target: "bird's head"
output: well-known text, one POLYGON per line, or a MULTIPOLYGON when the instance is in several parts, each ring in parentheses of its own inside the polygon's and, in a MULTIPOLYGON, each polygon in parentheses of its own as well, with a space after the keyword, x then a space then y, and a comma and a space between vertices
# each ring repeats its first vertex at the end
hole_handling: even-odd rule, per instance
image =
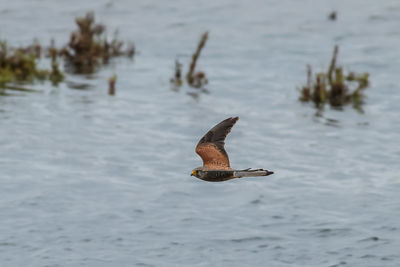
POLYGON ((191 173, 191 176, 195 176, 195 177, 199 178, 200 174, 200 172, 199 174, 200 170, 202 170, 202 167, 198 167, 194 169, 193 169, 191 173))

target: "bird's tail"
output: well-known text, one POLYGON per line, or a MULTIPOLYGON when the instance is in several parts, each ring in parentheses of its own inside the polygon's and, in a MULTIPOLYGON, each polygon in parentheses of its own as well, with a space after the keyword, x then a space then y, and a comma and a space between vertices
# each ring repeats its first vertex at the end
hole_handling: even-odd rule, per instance
POLYGON ((245 177, 250 177, 263 176, 267 176, 273 174, 274 172, 262 169, 255 169, 253 170, 249 168, 250 169, 240 170, 235 170, 234 173, 234 177, 238 178, 245 177))

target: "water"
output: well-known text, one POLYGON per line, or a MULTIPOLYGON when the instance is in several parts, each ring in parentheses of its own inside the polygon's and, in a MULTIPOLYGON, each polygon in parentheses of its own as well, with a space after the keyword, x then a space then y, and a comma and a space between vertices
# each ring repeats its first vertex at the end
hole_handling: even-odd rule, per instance
POLYGON ((97 20, 105 23, 111 33, 118 28, 121 39, 135 41, 138 52, 133 61, 120 58, 91 77, 68 76, 68 82, 88 83, 88 90, 75 90, 62 83, 57 89, 46 83, 32 86, 44 93, 19 94, 0 98, 0 215, 0 266, 391 266, 400 265, 400 207, 399 86, 397 82, 400 60, 399 1, 351 1, 203 1, 192 3, 185 1, 100 1, 96 3, 77 1, 4 1, 0 3, 0 36, 15 45, 29 43, 35 36, 44 41, 55 37, 57 46, 66 43, 74 27, 73 18, 90 10, 95 12, 97 20), (297 102, 299 94, 296 90, 305 80, 306 64, 311 64, 315 70, 327 68, 334 44, 340 44, 339 63, 347 69, 371 73, 371 86, 366 92, 365 114, 360 114, 349 107, 340 112, 326 108, 322 117, 315 116, 314 108, 297 102), (274 175, 259 179, 239 179, 221 183, 207 183, 190 176, 191 169, 201 165, 201 159, 193 152, 196 142, 213 125, 230 116, 241 117, 225 142, 232 166, 238 168, 265 168, 275 171, 274 175), (171 89, 168 81, 173 74, 174 61, 177 56, 186 67, 201 33, 210 30, 210 38, 199 61, 199 68, 205 71, 210 81, 208 94, 184 87, 177 92, 171 89), (116 97, 106 96, 107 79, 115 72, 118 76, 116 97), (333 9, 338 11, 338 21, 328 21, 327 16, 333 9))

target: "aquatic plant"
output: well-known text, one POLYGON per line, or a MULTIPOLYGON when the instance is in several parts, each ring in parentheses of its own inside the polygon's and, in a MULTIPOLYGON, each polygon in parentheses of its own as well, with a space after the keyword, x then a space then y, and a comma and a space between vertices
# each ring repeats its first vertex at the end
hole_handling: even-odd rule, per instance
MULTIPOLYGON (((188 71, 185 77, 187 82, 189 86, 196 88, 203 88, 208 82, 206 75, 203 71, 196 71, 196 65, 199 58, 201 52, 205 45, 208 38, 208 32, 202 33, 202 35, 198 44, 195 52, 192 56, 188 71)), ((182 65, 177 59, 175 62, 175 68, 174 77, 169 80, 174 85, 174 89, 178 88, 183 84, 182 77, 182 65)))
POLYGON ((49 76, 49 80, 51 81, 53 85, 56 85, 64 79, 64 74, 60 71, 59 67, 58 56, 58 52, 55 46, 55 44, 54 40, 51 40, 51 44, 49 48, 48 47, 48 52, 47 56, 51 58, 51 71, 49 76))
POLYGON ((101 64, 107 64, 110 58, 124 55, 129 57, 133 57, 135 53, 135 48, 133 44, 128 44, 125 50, 122 49, 124 42, 117 40, 117 32, 114 37, 110 42, 104 35, 106 28, 103 24, 95 23, 94 14, 90 12, 83 17, 78 17, 75 21, 78 27, 78 30, 71 33, 69 43, 60 52, 66 60, 66 64, 67 70, 70 70, 75 73, 91 73, 95 71, 95 68, 101 64))
POLYGON ((304 102, 308 102, 312 101, 316 107, 321 108, 323 107, 325 103, 329 103, 332 107, 339 108, 347 104, 352 103, 354 108, 362 112, 362 107, 364 96, 363 91, 369 84, 369 74, 365 73, 357 74, 353 72, 349 72, 347 75, 343 73, 343 68, 336 66, 337 57, 339 48, 336 44, 329 68, 327 72, 315 73, 315 81, 312 80, 312 70, 310 65, 307 65, 307 84, 301 88, 301 93, 300 100, 304 102))
POLYGON ((182 65, 177 59, 175 62, 175 71, 174 76, 175 77, 171 78, 170 82, 174 84, 174 85, 178 87, 182 85, 182 65))
POLYGON ((208 38, 208 32, 206 32, 202 34, 202 35, 195 52, 192 56, 192 60, 190 64, 189 69, 186 75, 186 79, 189 85, 196 88, 200 88, 204 86, 204 85, 208 83, 208 81, 204 72, 200 71, 195 71, 196 69, 197 59, 198 61, 201 51, 204 47, 208 38))
MULTIPOLYGON (((83 17, 78 17, 75 21, 78 26, 78 30, 71 33, 69 43, 60 49, 56 47, 52 39, 50 46, 46 48, 42 47, 36 39, 31 45, 24 47, 9 47, 5 41, 0 42, 0 88, 2 88, 0 94, 5 95, 4 88, 12 90, 27 91, 36 91, 24 88, 20 84, 32 83, 36 80, 50 80, 54 86, 63 80, 65 76, 58 66, 62 59, 67 70, 76 73, 91 73, 101 64, 107 64, 110 58, 121 56, 133 57, 135 53, 135 48, 133 44, 125 44, 119 40, 117 31, 110 42, 104 35, 105 29, 104 25, 95 23, 93 13, 88 13, 83 17), (41 69, 37 67, 37 63, 43 55, 51 60, 51 69, 41 69)), ((116 77, 111 77, 109 83, 114 89, 109 92, 115 94, 115 87, 116 77)))
POLYGON ((115 86, 117 78, 117 77, 114 73, 114 75, 110 77, 108 81, 109 87, 108 94, 111 95, 115 95, 115 86))
POLYGON ((43 80, 48 79, 52 73, 52 71, 45 69, 41 69, 37 67, 37 59, 41 54, 41 47, 36 41, 32 46, 16 48, 9 47, 5 41, 0 41, 0 88, 12 90, 27 91, 35 91, 30 89, 26 89, 21 86, 15 85, 18 83, 31 83, 35 80, 43 80))

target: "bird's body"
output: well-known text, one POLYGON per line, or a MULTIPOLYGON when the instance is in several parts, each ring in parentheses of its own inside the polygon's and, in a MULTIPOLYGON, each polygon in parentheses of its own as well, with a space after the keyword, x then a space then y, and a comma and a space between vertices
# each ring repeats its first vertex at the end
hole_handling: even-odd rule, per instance
POLYGON ((241 170, 235 170, 230 167, 229 158, 224 146, 224 142, 227 135, 233 126, 238 121, 238 117, 233 118, 229 118, 221 122, 214 127, 202 137, 196 147, 196 153, 199 154, 203 161, 203 166, 194 169, 191 175, 203 180, 211 182, 219 182, 229 180, 234 178, 266 176, 274 173, 263 169, 257 169, 253 170, 249 169, 241 170))
POLYGON ((272 174, 273 172, 261 169, 257 169, 253 170, 249 169, 244 169, 246 170, 197 170, 197 175, 194 175, 199 179, 211 182, 220 182, 236 178, 248 177, 265 176, 272 174))

